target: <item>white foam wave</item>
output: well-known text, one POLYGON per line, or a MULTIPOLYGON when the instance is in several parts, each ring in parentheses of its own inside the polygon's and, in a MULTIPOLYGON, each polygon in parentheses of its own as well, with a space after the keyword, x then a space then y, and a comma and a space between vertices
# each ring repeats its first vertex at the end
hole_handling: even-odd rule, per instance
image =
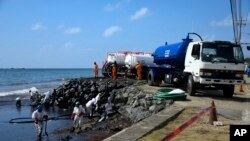
POLYGON ((28 94, 30 90, 33 92, 37 91, 39 90, 35 87, 30 87, 32 88, 26 89, 18 90, 6 92, 0 92, 0 96, 6 96, 13 95, 28 94))

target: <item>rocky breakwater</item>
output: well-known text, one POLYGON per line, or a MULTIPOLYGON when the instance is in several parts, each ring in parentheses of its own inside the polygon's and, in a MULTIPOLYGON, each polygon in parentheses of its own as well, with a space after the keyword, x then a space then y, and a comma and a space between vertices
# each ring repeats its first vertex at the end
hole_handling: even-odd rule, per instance
MULTIPOLYGON (((119 79, 114 81, 109 79, 100 79, 96 80, 87 78, 80 78, 78 79, 73 79, 65 83, 57 88, 54 92, 50 98, 50 103, 54 103, 59 106, 64 108, 73 107, 75 102, 79 101, 84 107, 87 102, 93 98, 95 98, 98 93, 103 93, 99 103, 98 110, 93 114, 98 116, 90 122, 83 124, 78 132, 81 137, 81 135, 87 140, 91 140, 93 136, 97 140, 101 140, 115 133, 156 113, 160 111, 165 108, 173 102, 169 101, 153 100, 153 94, 149 93, 143 91, 139 86, 146 83, 146 81, 139 81, 131 79, 119 79)), ((66 134, 66 132, 70 132, 70 130, 63 130, 54 133, 66 134)))

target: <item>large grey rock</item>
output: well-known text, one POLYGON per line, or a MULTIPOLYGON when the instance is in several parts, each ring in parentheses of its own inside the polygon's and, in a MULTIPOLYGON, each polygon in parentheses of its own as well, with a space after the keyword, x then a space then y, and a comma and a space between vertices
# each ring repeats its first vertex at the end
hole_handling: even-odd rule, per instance
POLYGON ((126 93, 122 93, 122 95, 125 99, 126 98, 128 97, 128 93, 124 92, 126 93))
POLYGON ((146 99, 142 98, 143 99, 139 99, 139 105, 145 107, 147 110, 149 106, 148 103, 147 105, 146 99))
POLYGON ((157 113, 165 108, 167 106, 164 104, 159 104, 161 105, 156 105, 155 109, 153 109, 155 110, 151 112, 153 113, 157 113))
POLYGON ((93 85, 92 86, 90 89, 91 92, 96 92, 97 88, 93 85))
POLYGON ((141 99, 146 97, 146 94, 145 94, 141 91, 140 90, 136 96, 138 99, 141 99))
POLYGON ((82 86, 80 85, 78 85, 77 92, 82 92, 82 86))
POLYGON ((131 104, 132 106, 130 107, 134 108, 138 106, 139 106, 139 102, 138 99, 135 99, 133 103, 131 104))
POLYGON ((140 121, 150 116, 152 114, 148 111, 144 111, 141 113, 137 114, 137 115, 133 122, 135 123, 140 121))
POLYGON ((151 112, 154 112, 156 108, 156 105, 151 105, 149 108, 150 113, 151 112))
POLYGON ((135 108, 130 107, 126 107, 124 111, 127 117, 128 116, 131 120, 131 121, 135 123, 136 122, 137 122, 142 119, 144 118, 142 117, 146 117, 144 116, 149 114, 144 114, 141 116, 137 116, 140 115, 142 113, 146 112, 144 107, 140 106, 139 106, 135 108))
MULTIPOLYGON (((145 92, 137 87, 133 83, 138 81, 126 81, 128 80, 111 81, 107 84, 107 80, 99 81, 93 81, 95 80, 80 78, 82 79, 74 79, 69 81, 68 83, 58 87, 57 91, 62 93, 57 94, 57 99, 58 105, 63 104, 67 104, 72 105, 78 99, 81 103, 81 104, 85 105, 87 101, 95 97, 98 92, 104 92, 104 94, 100 101, 103 106, 108 103, 113 105, 113 107, 119 111, 123 117, 129 117, 133 122, 137 122, 165 108, 166 103, 168 105, 172 103, 158 100, 153 100, 152 95, 145 92)), ((138 86, 139 85, 145 82, 138 82, 138 86)))
POLYGON ((75 93, 75 89, 74 88, 70 88, 69 92, 70 90, 70 93, 75 93))
POLYGON ((98 88, 98 92, 104 92, 105 90, 105 85, 100 85, 98 88))

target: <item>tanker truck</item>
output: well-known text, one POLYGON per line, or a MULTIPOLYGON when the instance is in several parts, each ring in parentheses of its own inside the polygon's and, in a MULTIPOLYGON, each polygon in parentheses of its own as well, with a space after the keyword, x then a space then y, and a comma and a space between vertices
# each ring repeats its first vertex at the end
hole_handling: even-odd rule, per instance
POLYGON ((167 43, 164 45, 159 47, 155 50, 153 54, 154 60, 154 64, 148 65, 147 68, 147 81, 149 85, 153 85, 157 86, 163 81, 169 84, 180 85, 185 86, 188 94, 192 96, 195 95, 198 89, 210 88, 218 90, 222 90, 225 97, 232 97, 234 93, 234 85, 244 83, 243 74, 244 76, 244 59, 242 50, 240 45, 226 41, 203 41, 201 37, 196 33, 188 33, 187 37, 181 42, 169 45, 167 43), (191 35, 197 35, 200 39, 200 41, 193 41, 189 36, 191 35))
MULTIPOLYGON (((125 51, 124 52, 108 53, 104 64, 102 68, 102 74, 105 76, 110 76, 111 74, 111 69, 112 69, 111 65, 116 61, 118 70, 117 71, 118 76, 135 77, 136 75, 136 73, 135 66, 137 62, 140 62, 142 66, 143 70, 147 70, 147 65, 152 65, 153 63, 153 58, 152 53, 137 52, 125 51)), ((147 71, 144 71, 143 75, 145 79, 147 75, 147 71)))
POLYGON ((111 65, 116 61, 118 69, 117 72, 118 72, 117 74, 121 76, 125 75, 127 69, 125 67, 125 58, 128 53, 131 53, 129 52, 116 52, 112 53, 107 53, 107 58, 106 56, 105 62, 102 67, 102 72, 103 76, 110 77, 111 75, 111 69, 112 69, 111 65))
MULTIPOLYGON (((138 62, 141 64, 142 68, 142 70, 146 70, 148 69, 148 65, 150 65, 154 64, 153 61, 154 58, 153 57, 152 53, 131 53, 127 55, 125 59, 125 65, 127 69, 127 73, 126 76, 129 77, 133 78, 137 75, 135 67, 138 62)), ((142 71, 142 78, 147 78, 147 71, 142 71)))

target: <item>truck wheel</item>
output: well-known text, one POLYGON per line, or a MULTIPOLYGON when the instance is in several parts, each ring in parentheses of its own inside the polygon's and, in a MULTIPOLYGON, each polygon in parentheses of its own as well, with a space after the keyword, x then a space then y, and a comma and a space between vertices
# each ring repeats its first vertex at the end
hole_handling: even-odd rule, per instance
POLYGON ((149 71, 148 74, 147 79, 148 85, 153 86, 154 84, 153 72, 151 71, 149 71))
POLYGON ((188 79, 187 88, 187 92, 190 96, 194 96, 196 91, 196 87, 194 82, 193 77, 192 75, 189 75, 188 79))
POLYGON ((153 86, 159 86, 159 81, 157 81, 157 80, 153 74, 153 72, 151 71, 149 71, 147 77, 147 79, 148 85, 153 86))
POLYGON ((223 87, 223 93, 224 97, 228 98, 232 98, 232 97, 234 93, 234 85, 226 85, 224 86, 223 87))

